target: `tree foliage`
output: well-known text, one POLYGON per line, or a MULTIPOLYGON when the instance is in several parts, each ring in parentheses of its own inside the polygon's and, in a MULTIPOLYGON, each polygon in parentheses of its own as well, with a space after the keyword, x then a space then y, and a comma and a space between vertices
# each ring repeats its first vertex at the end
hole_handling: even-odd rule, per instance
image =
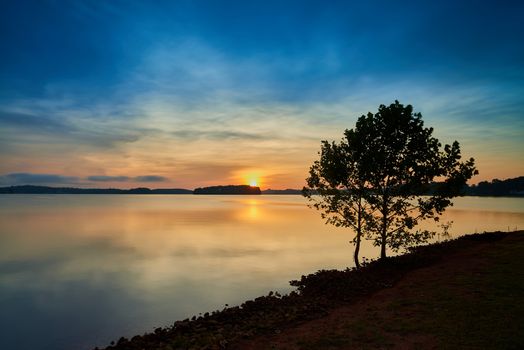
POLYGON ((366 200, 366 181, 359 166, 363 162, 361 149, 362 145, 359 135, 352 131, 347 131, 345 139, 339 144, 335 142, 322 141, 319 161, 315 161, 310 170, 310 175, 307 180, 308 187, 304 187, 303 194, 312 202, 312 206, 321 212, 322 217, 328 224, 332 224, 338 227, 351 227, 356 233, 352 241, 355 245, 354 257, 355 265, 359 267, 359 252, 361 240, 366 229, 366 223, 372 219, 368 216, 370 211, 369 204, 366 200), (318 201, 317 194, 322 198, 318 201))
POLYGON ((322 141, 320 159, 312 165, 303 193, 322 214, 327 223, 354 228, 356 235, 353 242, 357 244, 355 257, 357 261, 359 240, 363 237, 370 239, 381 249, 381 258, 386 258, 386 247, 396 250, 427 241, 434 233, 424 230, 417 230, 416 226, 422 219, 437 219, 451 203, 453 197, 460 195, 466 183, 477 172, 472 158, 463 162, 458 142, 443 147, 433 135, 433 129, 424 127, 421 114, 414 113, 411 105, 405 106, 396 101, 389 106, 380 105, 376 114, 370 113, 359 118, 354 129, 346 130, 341 143, 322 141), (431 188, 432 195, 421 196, 431 188))

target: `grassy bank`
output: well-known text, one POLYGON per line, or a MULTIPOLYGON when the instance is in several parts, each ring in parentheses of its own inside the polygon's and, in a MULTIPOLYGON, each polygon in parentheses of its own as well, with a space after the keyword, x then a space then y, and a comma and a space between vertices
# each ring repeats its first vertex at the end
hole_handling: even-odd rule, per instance
POLYGON ((206 314, 202 317, 175 322, 173 326, 157 329, 151 333, 129 339, 123 338, 105 349, 219 349, 226 348, 249 349, 389 348, 393 347, 410 348, 524 348, 524 336, 520 326, 524 323, 524 304, 521 300, 524 288, 524 231, 512 233, 492 233, 466 236, 453 241, 418 248, 412 253, 388 259, 385 263, 373 262, 359 270, 321 271, 291 282, 298 290, 286 296, 270 294, 231 308, 206 314))

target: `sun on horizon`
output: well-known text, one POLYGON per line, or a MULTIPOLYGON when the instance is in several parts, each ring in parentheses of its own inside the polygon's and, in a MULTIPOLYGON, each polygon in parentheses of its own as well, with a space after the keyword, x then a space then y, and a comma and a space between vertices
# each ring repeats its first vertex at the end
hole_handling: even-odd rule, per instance
POLYGON ((261 185, 262 175, 260 171, 258 170, 248 170, 250 171, 242 172, 242 175, 240 175, 240 179, 241 177, 243 183, 247 184, 252 187, 260 187, 261 185))

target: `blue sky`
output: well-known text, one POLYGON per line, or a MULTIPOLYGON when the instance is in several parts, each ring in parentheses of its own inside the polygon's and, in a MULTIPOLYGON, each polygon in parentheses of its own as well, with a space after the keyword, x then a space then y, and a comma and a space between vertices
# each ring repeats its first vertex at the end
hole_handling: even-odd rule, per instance
POLYGON ((524 175, 524 23, 524 4, 517 1, 442 1, 429 4, 419 1, 259 1, 5 1, 0 17, 0 185, 28 183, 108 187, 132 187, 144 184, 151 187, 194 187, 211 184, 240 183, 256 178, 263 188, 301 187, 322 139, 340 139, 345 128, 351 128, 360 115, 397 99, 423 113, 426 124, 435 127, 435 135, 444 142, 460 141, 465 155, 476 157, 480 174, 474 181, 524 175))

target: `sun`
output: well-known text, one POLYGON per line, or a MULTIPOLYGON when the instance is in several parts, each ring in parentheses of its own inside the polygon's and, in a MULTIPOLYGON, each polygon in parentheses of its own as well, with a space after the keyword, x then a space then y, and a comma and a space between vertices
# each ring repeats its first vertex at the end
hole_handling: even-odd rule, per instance
POLYGON ((241 176, 242 183, 247 184, 252 187, 260 187, 263 179, 262 174, 258 171, 245 171, 241 176))

